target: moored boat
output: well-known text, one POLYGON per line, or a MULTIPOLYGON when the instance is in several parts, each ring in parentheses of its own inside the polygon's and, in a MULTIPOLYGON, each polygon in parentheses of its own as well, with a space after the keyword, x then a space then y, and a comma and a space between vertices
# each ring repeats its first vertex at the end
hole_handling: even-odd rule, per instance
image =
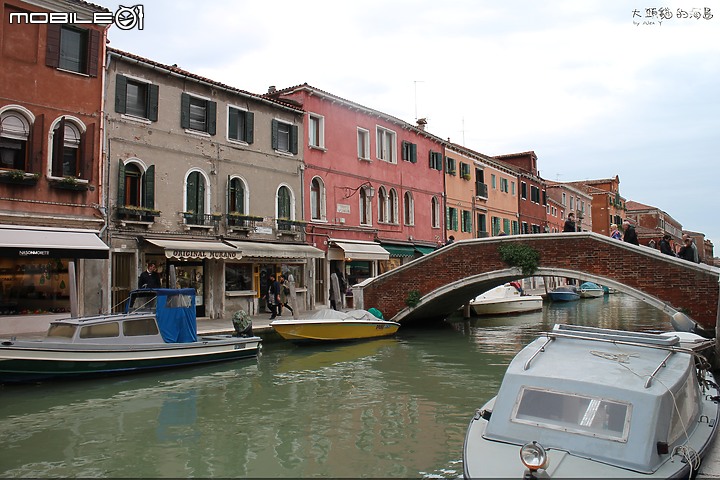
POLYGON ((538 295, 523 295, 521 291, 514 285, 509 283, 494 288, 474 298, 469 304, 476 315, 496 315, 522 313, 542 310, 543 298, 538 295))
POLYGON ((550 300, 554 302, 567 302, 579 300, 580 296, 578 292, 576 287, 570 285, 566 286, 560 286, 547 293, 550 300))
POLYGON ((647 334, 587 327, 556 325, 554 329, 529 344, 511 361, 497 395, 476 412, 467 430, 463 452, 464 478, 693 478, 716 433, 720 412, 718 405, 718 387, 701 352, 713 348, 713 342, 690 333, 647 334))
POLYGON ((598 298, 603 296, 604 292, 603 288, 596 284, 592 282, 584 282, 579 286, 578 292, 581 298, 598 298))
POLYGON ((323 308, 307 319, 289 320, 276 320, 269 323, 279 335, 288 340, 299 342, 346 341, 384 337, 395 334, 401 325, 396 322, 388 321, 377 317, 368 311, 364 310, 353 310, 346 312, 323 308))
POLYGON ((7 383, 94 377, 232 360, 257 355, 262 340, 257 336, 197 335, 195 308, 195 289, 145 289, 132 291, 126 305, 126 313, 64 319, 51 322, 45 338, 40 340, 26 340, 8 339, 0 342, 0 382, 7 383))

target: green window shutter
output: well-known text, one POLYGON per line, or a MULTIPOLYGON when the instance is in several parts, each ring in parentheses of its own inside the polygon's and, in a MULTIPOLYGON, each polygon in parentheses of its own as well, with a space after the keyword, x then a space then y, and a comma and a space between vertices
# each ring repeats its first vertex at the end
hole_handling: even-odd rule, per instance
POLYGON ((207 101, 207 111, 206 115, 207 127, 207 132, 211 135, 215 135, 216 133, 217 102, 211 101, 207 101))
POLYGON ((155 183, 155 165, 150 165, 144 175, 144 201, 143 206, 150 209, 154 209, 155 183))
POLYGON ((148 87, 148 119, 151 121, 158 121, 159 97, 159 85, 149 84, 148 87))
POLYGON ((254 140, 254 113, 249 111, 245 113, 245 140, 248 144, 252 144, 254 140))
POLYGON ((405 141, 401 141, 401 159, 404 160, 409 160, 409 143, 405 141))
POLYGON ((445 218, 446 230, 450 230, 451 226, 450 215, 450 207, 446 207, 446 213, 445 218))
POLYGON ((274 119, 273 119, 271 123, 271 148, 275 150, 277 150, 278 146, 278 121, 274 119))
POLYGON ((297 154, 298 152, 298 127, 295 125, 291 125, 290 128, 290 149, 292 154, 297 154))
POLYGON ((430 169, 434 169, 434 153, 431 149, 429 152, 429 167, 430 169))
POLYGON ((125 197, 125 165, 122 159, 120 159, 118 165, 118 183, 117 206, 121 207, 126 204, 125 197))
POLYGON ((237 138, 238 118, 242 112, 234 108, 229 108, 228 115, 228 138, 235 140, 242 140, 239 138, 237 138))
POLYGON ((192 172, 188 177, 187 181, 186 194, 186 206, 185 211, 193 211, 198 213, 197 208, 197 182, 198 172, 192 172))
POLYGON ((410 147, 410 159, 411 163, 417 163, 417 145, 415 144, 411 144, 410 147))
POLYGON ((190 124, 190 96, 186 93, 183 92, 181 95, 181 128, 189 128, 190 124))
POLYGON ((117 73, 116 78, 115 107, 115 111, 122 114, 126 113, 126 105, 127 83, 127 77, 126 77, 117 73))
POLYGON ((205 192, 204 194, 205 188, 204 179, 201 174, 196 172, 197 178, 197 199, 196 204, 197 202, 197 207, 196 211, 199 216, 205 213, 204 198, 205 200, 205 192))
POLYGON ((453 224, 453 230, 456 231, 458 230, 458 212, 457 208, 452 210, 453 216, 452 220, 453 224))

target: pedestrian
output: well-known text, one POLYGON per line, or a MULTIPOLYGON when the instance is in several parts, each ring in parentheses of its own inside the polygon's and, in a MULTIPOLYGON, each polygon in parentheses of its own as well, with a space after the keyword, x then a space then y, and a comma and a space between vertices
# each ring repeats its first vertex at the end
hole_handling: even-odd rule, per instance
POLYGON ((269 279, 267 297, 268 305, 271 311, 271 315, 270 320, 275 319, 278 314, 279 307, 280 301, 280 286, 274 275, 270 275, 269 279))
POLYGON ((139 277, 138 284, 138 288, 159 288, 161 287, 159 274, 157 272, 157 265, 153 262, 149 262, 147 265, 147 269, 141 273, 139 277))
POLYGON ((291 315, 294 315, 294 311, 288 302, 291 292, 287 281, 283 275, 279 275, 278 279, 280 295, 280 302, 278 306, 278 316, 282 315, 283 306, 290 311, 291 315))
POLYGON ((693 243, 693 239, 686 234, 683 234, 683 245, 680 249, 678 253, 678 257, 694 263, 699 263, 698 258, 698 254, 697 249, 693 243))
POLYGON ((574 213, 569 213, 564 224, 563 232, 573 232, 577 231, 576 229, 575 218, 574 213))
POLYGON ((610 235, 613 239, 622 240, 622 235, 619 230, 617 224, 614 223, 610 225, 610 229, 611 231, 610 235))
POLYGON ((452 235, 451 234, 448 238, 448 239, 445 244, 445 246, 451 245, 455 241, 455 237, 452 235))
POLYGON ((671 238, 670 234, 664 234, 663 238, 662 239, 659 244, 661 253, 669 255, 675 257, 676 255, 671 246, 670 242, 671 238))
POLYGON ((624 242, 630 243, 635 245, 639 245, 637 234, 634 227, 628 220, 624 220, 622 226, 623 224, 623 233, 624 231, 623 238, 624 242))

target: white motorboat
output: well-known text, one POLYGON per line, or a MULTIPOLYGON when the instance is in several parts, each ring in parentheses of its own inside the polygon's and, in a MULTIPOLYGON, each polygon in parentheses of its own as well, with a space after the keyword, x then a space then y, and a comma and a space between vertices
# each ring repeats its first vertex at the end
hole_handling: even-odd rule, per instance
POLYGON ((513 314, 542 310, 543 298, 537 295, 523 295, 521 290, 515 285, 509 283, 494 288, 478 296, 470 302, 470 306, 476 315, 490 315, 513 314))
POLYGON ((584 282, 579 286, 578 292, 581 298, 596 298, 603 297, 605 292, 602 287, 592 282, 584 282))
POLYGON ((718 405, 718 387, 701 352, 713 348, 713 342, 688 332, 659 334, 637 333, 588 327, 556 325, 552 331, 541 336, 518 353, 509 366, 497 395, 476 412, 467 431, 463 452, 464 478, 693 478, 716 433, 720 411, 718 405))

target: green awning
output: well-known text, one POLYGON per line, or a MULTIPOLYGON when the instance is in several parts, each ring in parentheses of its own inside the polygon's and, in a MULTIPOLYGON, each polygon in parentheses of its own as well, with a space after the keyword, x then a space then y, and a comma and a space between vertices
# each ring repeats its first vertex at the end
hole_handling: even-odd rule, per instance
POLYGON ((383 244, 382 247, 389 252, 391 257, 415 257, 415 248, 412 246, 383 244))
POLYGON ((423 255, 426 255, 431 253, 435 251, 436 249, 432 247, 429 247, 416 245, 414 248, 415 250, 423 255))

